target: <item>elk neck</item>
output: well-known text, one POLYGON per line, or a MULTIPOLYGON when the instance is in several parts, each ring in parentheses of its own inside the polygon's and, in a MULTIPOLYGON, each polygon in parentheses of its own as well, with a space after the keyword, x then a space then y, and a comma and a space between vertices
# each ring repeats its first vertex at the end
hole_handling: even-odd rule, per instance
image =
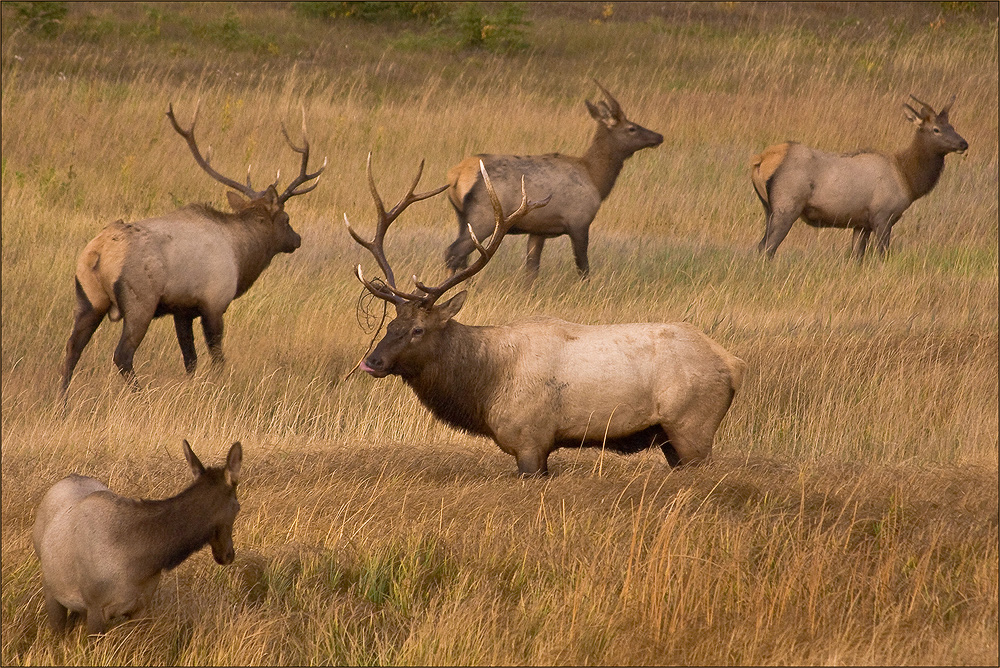
POLYGON ((600 124, 591 143, 581 160, 599 194, 602 201, 609 195, 623 167, 625 160, 632 154, 617 146, 613 141, 610 132, 600 124))
POLYGON ((938 181, 944 166, 944 155, 933 149, 929 144, 922 132, 917 131, 910 145, 905 149, 896 153, 894 157, 897 167, 905 182, 912 201, 918 199, 931 191, 938 181))
MULTIPOLYGON (((133 563, 144 577, 150 577, 161 571, 173 569, 210 541, 214 530, 212 520, 230 500, 217 482, 213 482, 204 475, 175 497, 161 500, 126 500, 126 519, 120 522, 118 529, 119 538, 132 552, 133 563)), ((221 475, 221 471, 213 470, 206 475, 221 475)))
POLYGON ((268 224, 253 217, 233 215, 233 221, 223 225, 230 237, 238 268, 237 297, 243 294, 269 265, 272 259, 277 253, 268 234, 268 224))
POLYGON ((440 345, 434 355, 418 368, 400 375, 415 392, 422 403, 437 417, 450 425, 477 435, 492 436, 492 431, 487 423, 490 409, 499 391, 499 384, 510 361, 505 358, 505 352, 512 349, 498 344, 496 334, 499 328, 467 326, 452 320, 447 323, 441 333, 440 345))

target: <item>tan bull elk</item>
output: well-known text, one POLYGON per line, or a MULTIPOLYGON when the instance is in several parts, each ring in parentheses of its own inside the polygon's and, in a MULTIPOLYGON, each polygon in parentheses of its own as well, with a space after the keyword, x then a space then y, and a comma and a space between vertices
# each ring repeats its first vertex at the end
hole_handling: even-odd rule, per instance
POLYGON ((441 190, 414 195, 420 172, 407 194, 387 213, 376 190, 369 155, 368 181, 379 214, 374 239, 365 241, 345 222, 354 239, 373 254, 385 280, 367 280, 357 264, 356 275, 371 294, 395 305, 396 314, 381 341, 359 367, 376 378, 398 374, 433 414, 454 427, 493 439, 503 451, 515 457, 521 476, 548 474, 548 454, 562 447, 597 447, 621 453, 633 453, 651 447, 661 448, 671 466, 698 463, 709 457, 716 432, 742 382, 746 365, 689 323, 586 326, 541 316, 502 326, 468 326, 453 320, 467 298, 464 290, 439 306, 434 303, 447 291, 480 271, 495 253, 507 231, 549 201, 530 201, 522 183, 520 205, 507 217, 484 164, 479 167, 494 210, 494 229, 488 241, 480 242, 473 230, 471 239, 479 254, 475 262, 432 288, 414 278, 415 292, 399 290, 382 244, 388 227, 406 207, 441 190))
POLYGON ((174 129, 185 139, 198 165, 216 180, 245 196, 228 190, 227 197, 233 213, 226 213, 204 204, 192 204, 161 216, 126 224, 120 220, 106 226, 85 248, 78 259, 76 271, 76 302, 73 328, 67 343, 62 373, 61 393, 64 398, 75 367, 82 352, 106 314, 112 321, 123 320, 122 333, 113 358, 121 374, 134 384, 133 357, 154 318, 172 314, 186 371, 193 372, 197 362, 193 331, 193 318, 200 317, 208 348, 214 363, 222 363, 223 315, 232 301, 246 292, 278 253, 291 253, 301 245, 300 236, 292 229, 284 205, 290 198, 314 190, 327 161, 316 172, 307 172, 310 152, 303 111, 303 146, 295 146, 282 126, 282 132, 291 149, 301 155, 300 172, 280 195, 276 189, 278 180, 260 192, 251 186, 249 171, 245 185, 218 173, 201 154, 194 136, 198 107, 189 130, 180 127, 170 104, 167 115, 174 129))
POLYGON ((757 251, 772 257, 797 218, 814 227, 852 228, 853 232, 852 255, 860 261, 864 256, 870 235, 874 232, 877 252, 882 256, 887 252, 892 228, 909 206, 934 188, 943 169, 945 156, 950 152, 963 153, 969 145, 951 126, 948 116, 955 96, 937 113, 930 106, 910 95, 921 108, 919 112, 907 104, 903 105, 906 117, 917 126, 913 139, 908 147, 892 155, 867 151, 845 154, 830 154, 793 142, 772 145, 752 160, 751 181, 765 211, 766 229, 757 251))
POLYGON ((465 267, 468 255, 476 248, 468 227, 482 239, 493 229, 493 208, 479 171, 480 161, 489 169, 504 209, 509 211, 518 205, 520 177, 526 177, 531 197, 552 196, 547 207, 529 211, 509 230, 508 234, 528 234, 525 281, 532 282, 537 276, 545 239, 566 235, 570 238, 578 272, 583 279, 589 275, 588 247, 590 227, 602 202, 608 197, 627 159, 640 149, 658 146, 663 140, 662 136, 627 119, 620 105, 606 89, 595 81, 606 99, 593 105, 588 99, 586 105, 597 126, 592 143, 581 158, 557 153, 530 156, 483 154, 470 156, 448 171, 448 196, 457 216, 459 229, 457 238, 446 251, 446 265, 453 273, 465 267))
POLYGON ((217 564, 231 564, 235 557, 232 539, 234 521, 240 507, 235 494, 242 462, 242 447, 238 441, 231 446, 224 467, 205 468, 184 439, 183 453, 194 475, 194 482, 178 495, 164 500, 139 500, 118 496, 94 478, 73 474, 54 484, 40 502, 33 529, 33 547, 41 563, 44 599, 49 625, 57 633, 67 632, 81 616, 85 616, 88 634, 103 633, 112 620, 118 617, 135 618, 147 609, 163 572, 173 569, 208 543, 217 564))

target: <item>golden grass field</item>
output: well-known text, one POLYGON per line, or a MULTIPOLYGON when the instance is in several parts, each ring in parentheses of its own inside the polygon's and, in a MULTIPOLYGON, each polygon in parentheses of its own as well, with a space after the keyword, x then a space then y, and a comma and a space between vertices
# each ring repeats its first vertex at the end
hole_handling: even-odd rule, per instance
MULTIPOLYGON (((2 654, 5 664, 998 664, 998 29, 996 4, 772 4, 734 3, 527 5, 526 50, 459 49, 427 24, 308 18, 281 4, 74 4, 54 39, 26 30, 6 2, 2 5, 2 654), (490 266, 472 281, 462 323, 498 324, 537 313, 585 323, 688 320, 749 363, 747 378, 717 436, 712 464, 671 472, 658 450, 627 457, 590 451, 557 451, 547 480, 519 480, 514 460, 485 439, 463 435, 435 421, 398 378, 346 377, 375 334, 359 324, 354 263, 376 270, 370 256, 351 241, 342 219, 370 235, 375 217, 363 173, 368 150, 383 198, 395 202, 425 158, 424 188, 443 184, 446 170, 471 152, 583 153, 594 128, 583 101, 599 97, 592 76, 614 92, 631 119, 666 136, 663 145, 631 157, 591 228, 591 280, 578 282, 566 237, 548 243, 538 282, 529 292, 518 281, 525 237, 509 237, 490 266), (74 259, 89 239, 112 220, 135 221, 197 200, 224 206, 224 188, 202 172, 164 116, 170 101, 185 125, 201 98, 198 138, 219 170, 238 179, 250 163, 256 185, 298 169, 279 128, 296 129, 304 107, 315 158, 330 161, 317 189, 287 207, 303 247, 273 263, 226 314, 226 367, 213 370, 197 331, 201 367, 187 378, 169 319, 155 321, 135 358, 142 392, 128 392, 110 360, 121 326, 105 322, 84 352, 64 410, 57 398, 58 370, 72 321, 74 259), (159 499, 178 493, 189 480, 180 440, 187 437, 205 464, 218 465, 233 440, 245 446, 234 566, 218 567, 205 550, 164 576, 149 618, 120 624, 100 638, 55 638, 45 625, 39 567, 29 539, 35 508, 48 486, 71 472, 95 476, 123 495, 159 499), (749 180, 749 159, 769 144, 792 138, 828 151, 897 150, 912 137, 901 107, 911 93, 937 107, 956 94, 951 120, 971 149, 948 157, 940 184, 897 223, 887 260, 849 261, 850 232, 795 226, 770 264, 755 254, 765 222, 749 180)), ((411 206, 391 231, 387 249, 399 276, 444 277, 443 254, 458 228, 444 196, 411 206)))

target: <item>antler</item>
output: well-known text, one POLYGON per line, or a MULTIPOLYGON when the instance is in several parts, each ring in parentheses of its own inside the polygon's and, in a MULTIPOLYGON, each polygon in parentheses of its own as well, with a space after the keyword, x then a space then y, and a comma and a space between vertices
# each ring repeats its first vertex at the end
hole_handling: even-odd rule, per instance
POLYGON ((423 284, 414 275, 413 279, 416 287, 427 295, 421 300, 422 307, 428 308, 448 290, 478 273, 489 261, 496 252, 509 229, 532 210, 545 206, 551 200, 551 195, 539 201, 528 201, 525 186, 525 177, 521 176, 521 202, 517 209, 508 216, 504 216, 501 203, 482 160, 479 160, 480 168, 495 213, 495 227, 485 246, 476 236, 471 225, 468 225, 469 232, 476 249, 480 255, 473 263, 464 269, 455 273, 438 286, 430 287, 423 284))
POLYGON ((391 210, 387 212, 375 186, 371 165, 372 155, 370 151, 367 160, 367 175, 369 187, 376 206, 378 220, 375 234, 371 242, 362 239, 351 226, 345 212, 344 221, 349 232, 356 242, 370 252, 374 257, 386 279, 384 283, 376 285, 364 278, 360 263, 355 267, 355 274, 364 286, 375 296, 398 305, 408 301, 422 301, 427 295, 410 293, 397 289, 393 272, 384 252, 384 240, 387 229, 409 205, 438 194, 447 188, 448 184, 420 194, 413 194, 422 174, 425 161, 421 160, 417 173, 408 191, 391 210))
POLYGON ((283 203, 292 197, 310 192, 318 186, 318 179, 327 166, 327 160, 325 156, 323 164, 316 172, 311 174, 307 173, 310 148, 307 137, 305 111, 303 106, 302 111, 302 127, 303 147, 299 148, 290 139, 282 122, 282 132, 287 142, 294 152, 300 153, 302 157, 299 176, 294 179, 278 199, 279 203, 283 203), (313 179, 316 179, 310 186, 296 190, 299 186, 313 179))
POLYGON ((261 193, 254 190, 250 184, 249 168, 248 171, 247 182, 246 186, 220 174, 209 164, 211 153, 209 148, 209 159, 202 156, 194 137, 194 128, 197 120, 200 103, 200 98, 196 104, 192 123, 188 130, 183 130, 176 120, 171 102, 168 106, 167 116, 176 132, 180 134, 186 141, 198 165, 217 181, 242 193, 252 199, 260 197, 261 193))
MULTIPOLYGON (((200 104, 198 99, 190 128, 186 131, 179 125, 173 112, 172 103, 168 105, 167 116, 176 132, 185 139, 198 165, 217 181, 242 193, 251 199, 260 198, 265 191, 257 191, 252 187, 249 166, 245 185, 222 175, 210 166, 211 152, 210 146, 207 157, 203 157, 197 145, 194 135, 200 104)), ((327 162, 326 157, 320 169, 312 174, 307 173, 309 154, 309 144, 306 135, 305 112, 303 107, 302 131, 303 135, 303 148, 298 148, 289 138, 282 123, 282 133, 293 151, 302 154, 300 174, 278 198, 278 203, 283 204, 291 197, 309 192, 317 186, 319 177, 325 169, 327 162), (301 185, 313 179, 318 179, 309 186, 297 190, 301 185)), ((280 175, 280 169, 272 186, 276 188, 280 175)))
POLYGON ((604 104, 608 109, 612 117, 618 120, 624 120, 625 116, 618 101, 614 98, 608 90, 604 87, 596 79, 592 79, 594 82, 602 92, 606 100, 604 104))
POLYGON ((920 100, 911 94, 910 93, 910 98, 918 104, 922 106, 919 116, 928 117, 932 117, 936 116, 936 113, 932 107, 928 104, 920 100))

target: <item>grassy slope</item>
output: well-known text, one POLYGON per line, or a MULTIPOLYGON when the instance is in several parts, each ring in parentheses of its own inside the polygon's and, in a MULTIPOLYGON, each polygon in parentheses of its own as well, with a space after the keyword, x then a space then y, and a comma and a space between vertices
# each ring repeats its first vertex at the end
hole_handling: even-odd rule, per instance
MULTIPOLYGON (((997 646, 997 16, 928 4, 902 5, 889 16, 873 5, 615 4, 611 20, 594 23, 604 5, 532 6, 531 49, 506 55, 454 49, 445 29, 305 20, 278 4, 219 7, 187 3, 111 6, 89 2, 72 8, 63 37, 51 42, 19 30, 3 7, 3 649, 3 663, 777 663, 996 663, 997 646), (355 322, 354 262, 371 262, 347 237, 340 216, 370 230, 372 202, 363 183, 364 155, 372 149, 382 197, 396 199, 426 157, 425 186, 439 185, 448 167, 469 152, 580 152, 592 129, 581 100, 595 95, 589 76, 613 90, 632 119, 667 136, 663 147, 633 156, 592 228, 592 280, 577 282, 566 239, 548 243, 537 289, 525 294, 516 279, 524 239, 512 238, 472 288, 462 322, 484 325, 538 312, 587 323, 688 319, 750 363, 748 378, 719 435, 714 465, 670 474, 658 452, 629 457, 565 451, 553 455, 554 478, 543 483, 515 481, 513 461, 488 442, 455 433, 432 420, 400 381, 345 377, 372 337, 355 322), (304 247, 275 262, 227 314, 227 367, 185 378, 169 321, 155 323, 136 357, 144 393, 125 394, 109 360, 119 331, 105 323, 83 355, 65 414, 55 405, 56 373, 70 324, 74 257, 100 226, 118 217, 133 220, 191 201, 224 202, 162 118, 169 100, 186 123, 196 98, 203 100, 198 132, 222 172, 237 175, 250 162, 257 182, 297 169, 277 126, 295 127, 303 105, 314 150, 332 163, 318 189, 288 207, 304 247), (208 463, 238 438, 247 452, 235 567, 220 570, 201 552, 163 580, 152 620, 121 626, 97 642, 55 642, 45 630, 30 528, 34 508, 49 484, 71 471, 94 475, 125 495, 161 497, 175 493, 186 479, 178 445, 185 436, 208 463), (952 121, 972 147, 964 157, 951 156, 936 191, 913 205, 896 228, 890 259, 856 266, 846 260, 849 233, 795 227, 770 265, 754 257, 764 222, 746 176, 749 157, 769 143, 792 138, 830 150, 895 149, 910 138, 899 106, 910 92, 936 105, 957 92, 952 121)), ((398 274, 437 278, 455 222, 439 198, 408 210, 389 243, 398 274)))

